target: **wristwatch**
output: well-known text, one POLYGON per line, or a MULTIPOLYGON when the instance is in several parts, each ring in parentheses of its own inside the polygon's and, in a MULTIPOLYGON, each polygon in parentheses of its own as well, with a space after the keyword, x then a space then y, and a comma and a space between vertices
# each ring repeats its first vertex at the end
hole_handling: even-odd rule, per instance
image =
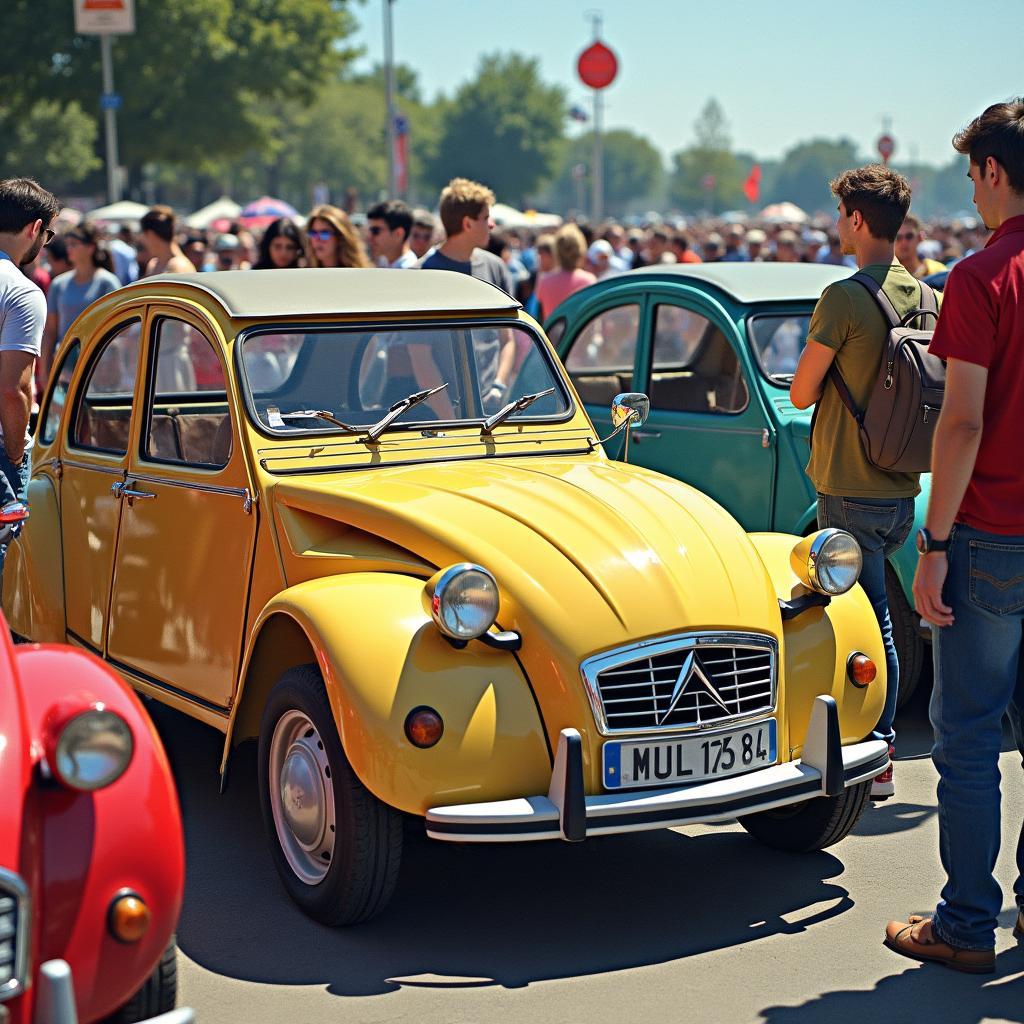
POLYGON ((927 529, 923 527, 917 531, 916 538, 916 545, 917 549, 920 554, 928 554, 934 552, 947 552, 950 545, 949 539, 941 540, 935 539, 927 529))

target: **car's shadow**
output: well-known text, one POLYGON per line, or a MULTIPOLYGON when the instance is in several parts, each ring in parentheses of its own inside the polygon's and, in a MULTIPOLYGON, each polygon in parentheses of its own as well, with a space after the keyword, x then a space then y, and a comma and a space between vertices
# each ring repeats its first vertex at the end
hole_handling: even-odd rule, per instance
POLYGON ((841 915, 855 904, 838 880, 845 867, 827 851, 799 857, 768 850, 742 833, 718 831, 693 838, 665 830, 588 841, 578 846, 559 843, 477 846, 434 843, 413 826, 408 829, 401 879, 394 900, 380 917, 352 929, 332 930, 309 921, 284 894, 267 849, 256 791, 255 752, 251 743, 239 749, 226 795, 218 795, 219 734, 159 706, 151 709, 167 745, 178 782, 185 820, 188 875, 177 940, 185 955, 207 969, 229 977, 272 984, 321 985, 338 995, 373 995, 412 985, 447 987, 494 985, 514 988, 540 981, 663 963, 711 950, 752 943, 776 933, 799 933, 814 923, 841 915))

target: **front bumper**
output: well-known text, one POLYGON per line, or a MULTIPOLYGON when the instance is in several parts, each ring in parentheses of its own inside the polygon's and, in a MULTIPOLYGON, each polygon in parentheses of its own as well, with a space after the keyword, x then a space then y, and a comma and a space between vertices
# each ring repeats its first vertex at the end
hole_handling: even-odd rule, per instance
POLYGON ((838 795, 845 788, 873 778, 889 766, 888 747, 884 741, 873 740, 842 746, 836 702, 829 696, 816 697, 801 759, 741 775, 678 788, 636 791, 588 796, 584 794, 581 735, 574 729, 561 730, 549 794, 483 803, 433 808, 426 813, 426 831, 432 839, 465 842, 511 842, 556 839, 579 841, 592 836, 725 820, 818 797, 838 795))

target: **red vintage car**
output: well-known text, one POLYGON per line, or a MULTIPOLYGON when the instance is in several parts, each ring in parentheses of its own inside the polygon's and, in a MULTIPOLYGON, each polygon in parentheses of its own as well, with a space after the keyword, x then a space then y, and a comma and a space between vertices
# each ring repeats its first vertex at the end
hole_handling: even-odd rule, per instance
MULTIPOLYGON (((139 1022, 173 1009, 176 996, 174 932, 181 904, 184 880, 184 857, 181 818, 170 766, 150 719, 134 693, 92 654, 57 645, 13 645, 6 623, 0 615, 0 1019, 0 1024, 85 1024, 96 1021, 139 1022)), ((177 1011, 167 1019, 191 1020, 191 1012, 177 1011)))

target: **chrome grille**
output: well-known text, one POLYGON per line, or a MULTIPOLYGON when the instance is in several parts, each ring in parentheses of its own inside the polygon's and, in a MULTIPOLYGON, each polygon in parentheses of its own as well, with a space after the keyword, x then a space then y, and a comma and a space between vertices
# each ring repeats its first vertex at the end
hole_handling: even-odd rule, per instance
POLYGON ((29 917, 28 906, 28 890, 20 877, 4 869, 0 869, 0 1002, 20 993, 26 984, 29 917))
POLYGON ((683 635, 645 643, 600 655, 585 661, 581 667, 598 724, 604 734, 707 728, 772 712, 775 706, 777 649, 775 639, 754 634, 712 633, 683 635))

